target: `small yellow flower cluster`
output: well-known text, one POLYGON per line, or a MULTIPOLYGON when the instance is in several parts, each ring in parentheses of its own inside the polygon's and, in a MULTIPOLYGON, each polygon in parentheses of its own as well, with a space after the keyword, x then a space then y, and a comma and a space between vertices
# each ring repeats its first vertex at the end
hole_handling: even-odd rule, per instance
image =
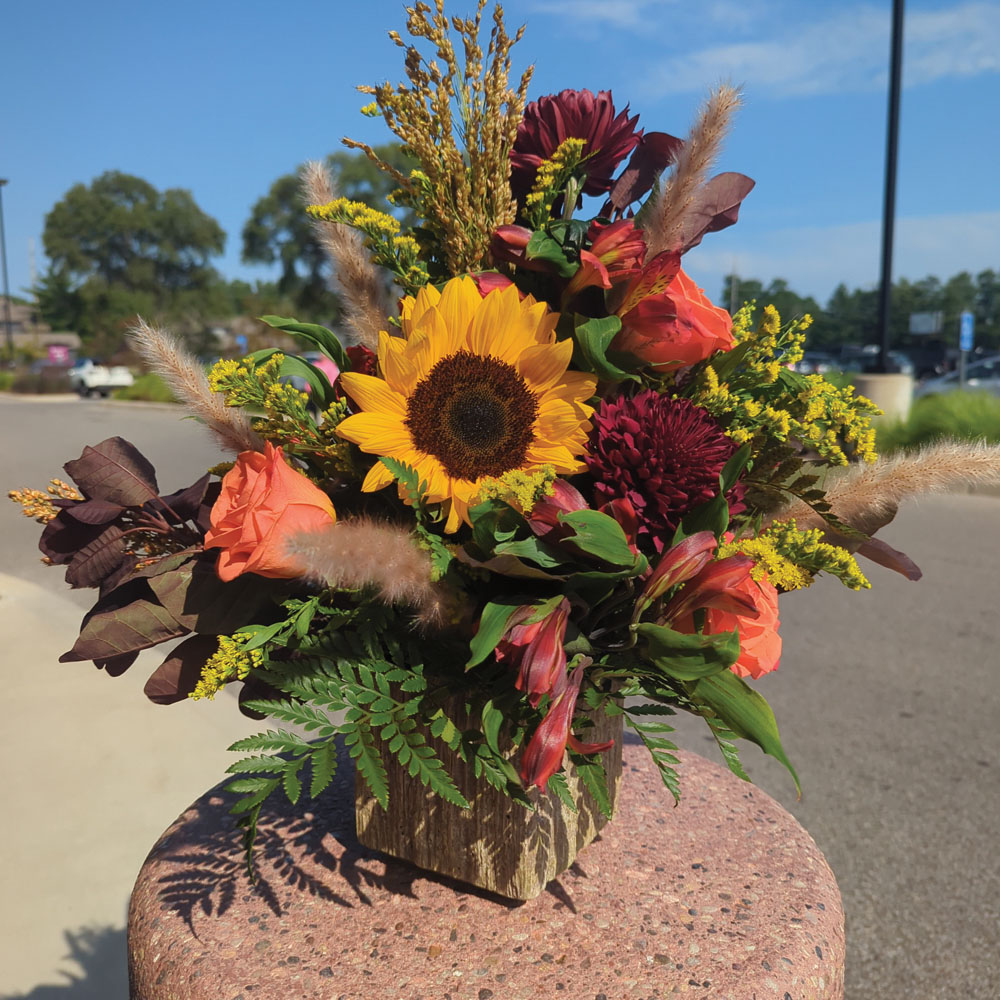
POLYGON ((562 191, 567 182, 582 161, 586 139, 567 137, 557 148, 551 156, 539 165, 532 189, 525 198, 526 211, 530 222, 535 228, 542 225, 550 218, 552 206, 562 191))
POLYGON ((719 549, 719 559, 739 552, 753 558, 756 563, 750 575, 757 581, 766 573, 773 585, 787 591, 805 588, 811 585, 817 573, 826 572, 836 576, 851 590, 870 589, 870 584, 861 571, 855 559, 846 549, 822 541, 823 533, 820 529, 799 530, 794 519, 783 522, 773 522, 755 538, 745 538, 723 543, 719 549))
POLYGON ((324 205, 310 205, 306 210, 309 215, 317 219, 350 225, 371 235, 392 236, 399 232, 400 224, 392 215, 374 209, 362 202, 340 197, 324 205))
POLYGON ((76 488, 58 479, 53 478, 45 492, 28 488, 10 490, 7 495, 11 500, 21 505, 24 516, 34 518, 38 523, 46 524, 57 516, 59 512, 52 502, 51 497, 80 501, 84 499, 76 488))
POLYGON ((869 417, 879 411, 869 400, 853 394, 853 386, 841 390, 818 375, 802 376, 784 370, 802 358, 806 330, 813 320, 807 315, 782 330, 779 312, 769 304, 757 328, 752 330, 752 303, 735 314, 733 331, 743 353, 736 370, 728 370, 725 354, 701 370, 691 399, 718 419, 728 435, 740 444, 753 441, 760 453, 769 441, 798 441, 832 464, 846 465, 849 460, 842 443, 850 444, 853 455, 866 461, 875 461, 874 434, 869 417), (727 371, 726 380, 720 379, 719 370, 727 371))
POLYGON ((377 102, 373 101, 359 109, 363 116, 372 118, 381 116, 380 113, 377 102))
POLYGON ((260 666, 263 661, 262 652, 258 649, 247 651, 242 648, 248 640, 249 636, 238 633, 232 636, 218 636, 218 650, 206 661, 201 673, 201 677, 193 691, 188 695, 192 700, 211 699, 230 681, 234 679, 242 680, 246 678, 252 668, 260 666))
POLYGON ((557 474, 554 466, 546 464, 532 470, 512 470, 499 477, 486 479, 482 482, 478 496, 478 503, 490 499, 497 499, 510 504, 526 514, 544 497, 553 495, 554 491, 553 484, 557 474))
POLYGON ((420 245, 412 235, 400 234, 400 222, 393 216, 370 207, 362 202, 340 197, 324 205, 308 206, 307 213, 317 219, 347 225, 365 234, 365 244, 372 252, 372 258, 375 263, 386 268, 397 276, 397 280, 408 293, 413 294, 428 282, 426 266, 420 259, 420 245))

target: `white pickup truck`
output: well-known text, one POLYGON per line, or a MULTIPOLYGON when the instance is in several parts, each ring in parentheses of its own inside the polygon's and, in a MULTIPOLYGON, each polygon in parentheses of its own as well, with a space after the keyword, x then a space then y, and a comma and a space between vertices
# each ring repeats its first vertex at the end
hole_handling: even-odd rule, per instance
POLYGON ((106 366, 91 359, 81 359, 67 373, 73 390, 84 398, 96 393, 105 398, 113 389, 129 387, 133 384, 133 375, 126 366, 106 366))

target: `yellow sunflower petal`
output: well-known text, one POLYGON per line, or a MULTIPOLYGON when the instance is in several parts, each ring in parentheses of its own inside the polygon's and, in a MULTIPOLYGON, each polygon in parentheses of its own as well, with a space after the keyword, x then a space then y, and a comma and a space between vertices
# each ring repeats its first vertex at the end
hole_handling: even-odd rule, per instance
POLYGON ((409 337, 427 310, 437 305, 440 300, 441 294, 433 285, 428 284, 419 290, 415 298, 407 297, 402 300, 401 315, 401 326, 405 336, 409 337))
POLYGON ((446 284, 436 308, 448 330, 459 332, 464 335, 483 300, 473 279, 467 275, 446 284))
POLYGON ((368 472, 362 485, 362 492, 373 492, 383 488, 394 481, 394 477, 390 471, 380 462, 376 462, 368 472))
POLYGON ((532 390, 537 393, 542 393, 554 387, 565 373, 572 355, 573 348, 572 341, 566 340, 555 344, 530 347, 520 353, 516 363, 516 368, 532 390))
POLYGON ((505 361, 514 361, 522 350, 533 345, 534 339, 521 311, 517 290, 515 285, 492 292, 484 298, 470 326, 467 342, 469 350, 478 355, 491 355, 505 361))
POLYGON ((418 377, 416 369, 407 355, 408 341, 398 337, 387 337, 380 340, 379 357, 379 365, 383 375, 390 388, 408 397, 415 387, 418 377))
POLYGON ((375 411, 396 416, 401 421, 406 415, 406 398, 388 385, 386 381, 377 377, 353 372, 341 373, 340 381, 345 391, 355 403, 365 411, 375 411))
POLYGON ((409 461, 407 455, 412 449, 412 441, 403 421, 390 414, 382 413, 377 412, 362 412, 348 417, 337 425, 336 432, 339 436, 356 444, 364 451, 368 453, 398 458, 404 461, 409 461))

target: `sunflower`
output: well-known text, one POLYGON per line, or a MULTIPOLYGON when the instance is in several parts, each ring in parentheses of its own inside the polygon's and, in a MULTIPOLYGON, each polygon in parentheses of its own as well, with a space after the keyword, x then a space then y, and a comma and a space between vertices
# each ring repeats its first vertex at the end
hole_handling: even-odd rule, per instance
MULTIPOLYGON (((441 292, 429 285, 403 303, 401 318, 403 338, 381 333, 378 355, 380 377, 351 372, 340 375, 341 384, 359 411, 338 424, 337 433, 370 454, 390 457, 414 467, 427 486, 426 500, 446 504, 448 533, 457 530, 485 480, 550 464, 563 476, 585 470, 578 457, 584 452, 592 409, 586 402, 597 388, 594 377, 567 370, 572 352, 572 341, 554 339, 558 315, 528 296, 522 300, 514 285, 482 296, 472 278, 465 276, 450 280, 441 292)), ((373 465, 361 489, 371 492, 389 485, 394 478, 382 463, 373 465)))

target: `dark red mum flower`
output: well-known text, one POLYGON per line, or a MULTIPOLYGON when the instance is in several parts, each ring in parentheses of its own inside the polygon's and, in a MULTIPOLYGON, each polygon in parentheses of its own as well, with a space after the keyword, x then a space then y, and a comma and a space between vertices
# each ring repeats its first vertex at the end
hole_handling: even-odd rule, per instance
MULTIPOLYGON (((639 523, 638 534, 641 544, 651 543, 658 553, 669 544, 678 524, 685 514, 717 494, 719 473, 737 448, 707 412, 687 400, 670 398, 650 389, 636 395, 603 402, 592 418, 593 427, 588 444, 587 465, 595 481, 595 494, 603 500, 628 499, 639 523)), ((732 513, 743 510, 744 487, 738 482, 727 495, 732 513)))
POLYGON ((610 91, 600 91, 596 96, 589 90, 576 91, 567 89, 556 95, 547 96, 527 104, 511 154, 511 185, 513 193, 520 200, 531 190, 537 170, 542 161, 549 158, 567 137, 587 139, 584 152, 588 157, 584 166, 587 176, 584 194, 599 195, 609 191, 614 183, 612 175, 620 162, 640 143, 642 131, 635 128, 639 115, 629 118, 628 107, 616 115, 610 91))

